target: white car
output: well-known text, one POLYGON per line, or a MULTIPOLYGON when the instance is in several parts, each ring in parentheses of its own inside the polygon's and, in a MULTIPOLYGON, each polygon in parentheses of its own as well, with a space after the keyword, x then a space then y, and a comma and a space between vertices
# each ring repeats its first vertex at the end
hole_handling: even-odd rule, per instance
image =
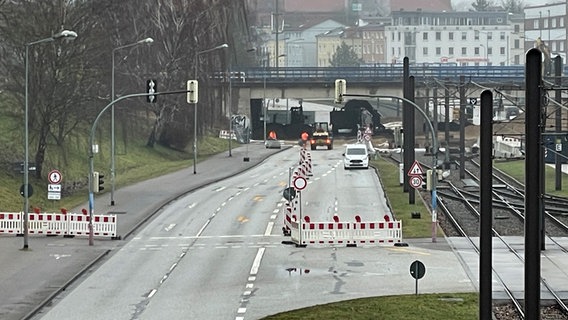
POLYGON ((369 154, 366 145, 362 144, 348 144, 345 148, 343 155, 344 169, 359 168, 363 168, 368 169, 369 165, 369 154))

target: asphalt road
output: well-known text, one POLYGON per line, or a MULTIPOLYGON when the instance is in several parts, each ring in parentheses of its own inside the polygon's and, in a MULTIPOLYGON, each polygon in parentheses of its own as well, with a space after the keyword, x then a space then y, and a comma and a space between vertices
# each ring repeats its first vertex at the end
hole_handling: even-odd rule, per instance
MULTIPOLYGON (((289 181, 289 168, 298 163, 299 149, 295 148, 278 154, 243 174, 232 176, 180 197, 159 209, 159 214, 137 231, 110 259, 77 282, 37 316, 43 320, 88 318, 93 319, 258 319, 266 315, 310 305, 381 294, 413 293, 414 283, 408 273, 408 266, 419 255, 423 255, 430 271, 441 275, 462 290, 471 289, 463 272, 455 271, 457 262, 448 265, 452 253, 446 245, 436 249, 436 261, 431 253, 422 248, 396 248, 391 245, 350 248, 343 246, 316 245, 300 248, 282 243, 283 208, 282 191, 289 181)), ((355 215, 360 215, 364 221, 378 221, 388 212, 379 179, 373 170, 344 170, 341 161, 342 148, 338 145, 335 150, 312 151, 313 174, 301 197, 303 206, 313 221, 331 221, 334 214, 344 221, 353 221, 355 215)), ((434 291, 447 289, 439 281, 429 278, 423 290, 434 291)))
MULTIPOLYGON (((193 165, 189 164, 187 169, 128 186, 118 186, 115 195, 115 206, 110 206, 110 194, 106 193, 96 197, 95 204, 95 212, 118 213, 118 234, 123 237, 122 241, 103 239, 95 239, 95 246, 89 246, 87 237, 70 238, 37 236, 29 236, 29 249, 23 251, 23 237, 7 236, 0 236, 0 311, 0 318, 6 320, 29 319, 36 313, 38 308, 50 301, 51 297, 67 289, 74 280, 92 268, 98 266, 97 262, 108 258, 129 240, 131 232, 149 219, 165 205, 175 199, 194 190, 251 168, 282 149, 266 149, 261 141, 231 149, 231 158, 228 152, 216 155, 205 161, 197 164, 197 174, 193 174, 193 165)), ((86 202, 83 206, 70 210, 76 212, 88 207, 86 202)))

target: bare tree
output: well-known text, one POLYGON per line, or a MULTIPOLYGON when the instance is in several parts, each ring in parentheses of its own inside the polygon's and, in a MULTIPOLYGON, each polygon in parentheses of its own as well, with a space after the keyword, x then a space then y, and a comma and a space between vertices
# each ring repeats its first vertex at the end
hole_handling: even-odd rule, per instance
POLYGON ((97 7, 89 2, 65 0, 53 1, 38 1, 22 0, 8 2, 3 5, 0 26, 0 40, 2 44, 1 51, 6 59, 2 59, 3 68, 8 74, 9 79, 5 84, 6 91, 24 106, 25 66, 25 49, 28 48, 28 87, 30 143, 33 147, 36 166, 36 177, 41 177, 48 145, 53 144, 63 146, 66 136, 95 111, 91 94, 96 88, 95 84, 97 75, 96 56, 101 51, 96 39, 101 39, 97 34, 96 17, 97 7), (32 42, 47 38, 66 28, 71 29, 80 35, 72 44, 64 41, 55 41, 31 45, 32 42))

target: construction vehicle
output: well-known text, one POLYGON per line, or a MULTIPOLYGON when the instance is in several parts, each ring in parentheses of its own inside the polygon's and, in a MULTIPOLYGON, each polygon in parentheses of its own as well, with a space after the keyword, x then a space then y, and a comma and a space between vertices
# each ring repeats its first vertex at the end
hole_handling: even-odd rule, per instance
POLYGON ((333 130, 333 134, 339 134, 356 135, 360 128, 367 128, 370 124, 373 134, 385 131, 385 127, 381 123, 381 114, 367 101, 354 99, 347 102, 344 107, 339 110, 330 111, 330 118, 333 130))
POLYGON ((329 124, 326 122, 317 122, 313 124, 313 131, 310 138, 310 144, 311 150, 315 150, 319 146, 325 146, 329 150, 333 150, 333 137, 329 128, 329 124))

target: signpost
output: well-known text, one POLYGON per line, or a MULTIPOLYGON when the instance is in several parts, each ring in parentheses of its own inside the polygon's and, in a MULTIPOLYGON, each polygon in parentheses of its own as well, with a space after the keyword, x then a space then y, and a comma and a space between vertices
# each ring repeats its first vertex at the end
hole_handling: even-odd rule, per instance
POLYGON ((51 170, 48 174, 48 179, 49 183, 48 186, 48 192, 47 196, 48 200, 60 200, 61 198, 61 187, 62 175, 60 171, 56 170, 51 170))
POLYGON ((415 293, 417 296, 418 292, 418 279, 421 279, 425 274, 425 268, 424 264, 420 261, 416 260, 411 264, 410 269, 410 273, 412 277, 416 279, 415 282, 415 293))

